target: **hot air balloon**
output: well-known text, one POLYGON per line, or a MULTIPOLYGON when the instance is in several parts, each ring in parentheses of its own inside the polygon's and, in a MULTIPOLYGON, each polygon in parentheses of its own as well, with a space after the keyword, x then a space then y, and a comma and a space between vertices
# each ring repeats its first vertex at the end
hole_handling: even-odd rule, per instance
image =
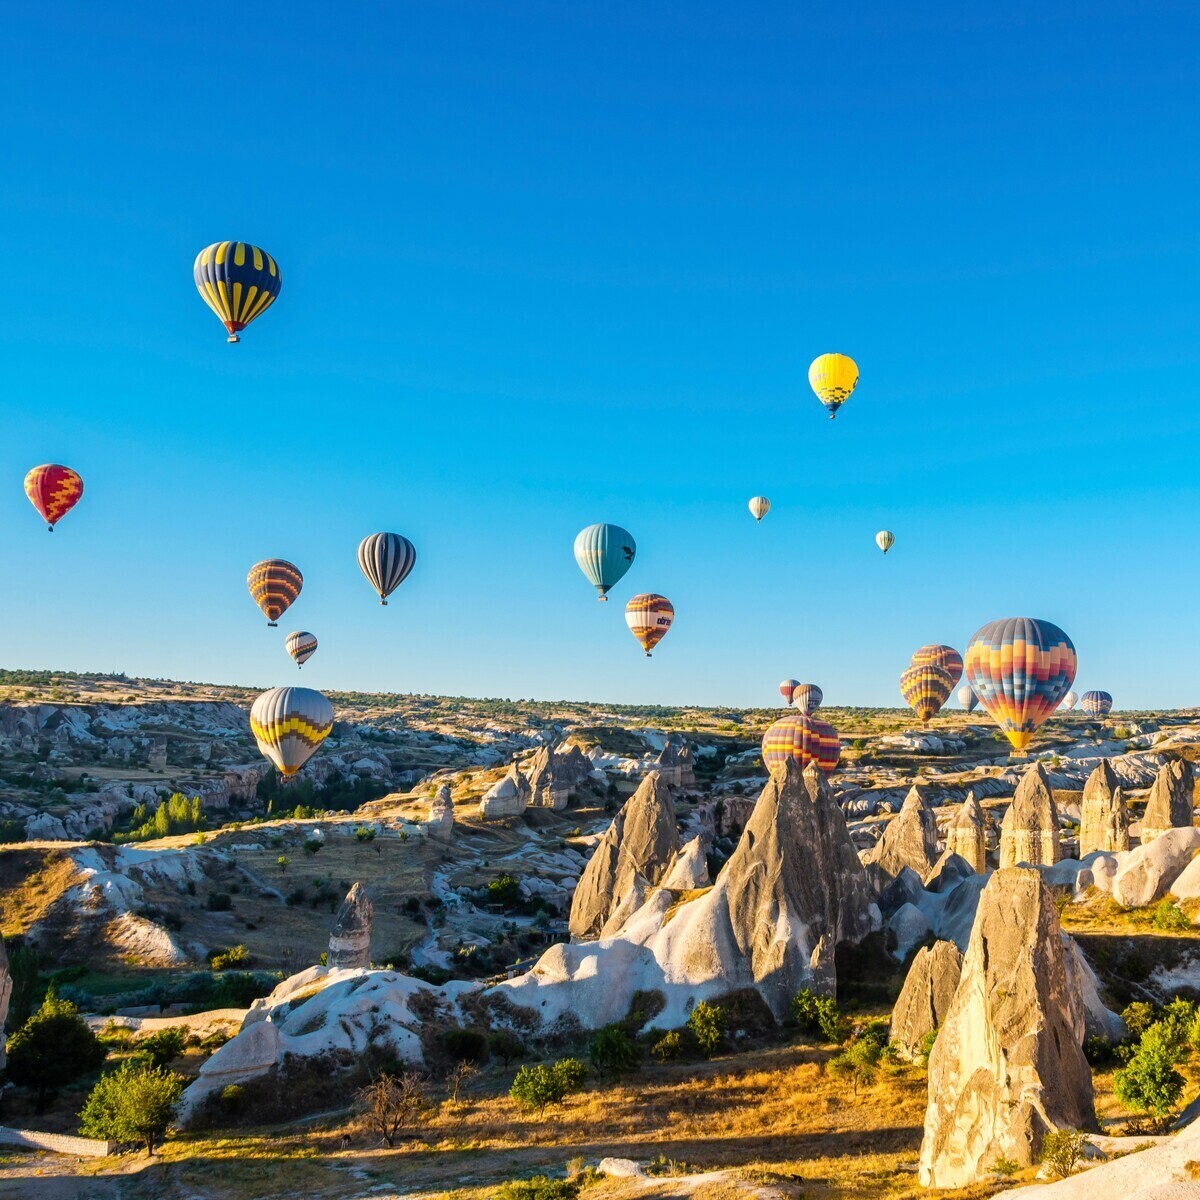
POLYGON ((947 671, 935 665, 927 664, 919 666, 911 666, 900 676, 900 689, 905 700, 912 708, 923 725, 927 725, 932 716, 936 714, 947 700, 953 688, 953 680, 947 671))
POLYGON ((952 687, 958 683, 962 676, 963 668, 963 660, 957 651, 946 645, 931 644, 920 647, 910 659, 910 666, 934 665, 943 668, 952 677, 952 687))
POLYGON ((626 605, 625 617, 628 627, 643 647, 647 657, 651 657, 651 651, 664 637, 673 623, 674 609, 667 597, 653 593, 635 595, 626 605))
POLYGON ((820 687, 814 684, 801 684, 794 690, 793 701, 795 707, 804 714, 811 715, 819 708, 823 700, 823 693, 820 687))
POLYGON ((227 328, 229 344, 239 342, 238 332, 269 308, 278 295, 281 287, 281 273, 274 259, 264 251, 247 243, 226 241, 212 244, 198 253, 194 265, 194 280, 201 297, 227 328))
POLYGON ((787 704, 791 706, 793 702, 793 694, 796 688, 800 686, 799 681, 792 679, 785 679, 778 685, 778 689, 787 704))
POLYGON ((895 542, 895 536, 891 531, 885 530, 881 530, 875 536, 876 543, 883 553, 886 555, 895 542))
POLYGON ((770 509, 770 502, 766 497, 760 496, 754 496, 749 502, 749 510, 754 517, 756 522, 760 522, 770 509))
POLYGON ((589 526, 579 532, 574 543, 574 555, 583 574, 597 589, 600 601, 607 601, 607 592, 626 574, 633 562, 636 552, 636 544, 629 532, 617 525, 601 523, 589 526))
POLYGON ((283 559, 267 559, 255 564, 248 573, 247 584, 252 597, 266 616, 270 627, 276 626, 278 619, 290 606, 301 591, 304 577, 295 565, 283 559))
POLYGON ((1111 710, 1113 705, 1113 697, 1105 691, 1094 690, 1084 693, 1081 702, 1081 708, 1088 716, 1104 718, 1111 710))
POLYGON ((1072 690, 1067 692, 1060 704, 1060 709, 1067 712, 1071 711, 1075 708, 1079 701, 1079 697, 1075 691, 1072 690))
POLYGON ((836 731, 832 726, 805 713, 793 713, 780 718, 765 732, 762 743, 762 753, 764 762, 770 770, 792 758, 803 768, 814 762, 828 774, 835 770, 840 758, 840 744, 836 731))
POLYGON ((83 492, 83 481, 80 475, 70 468, 57 464, 45 464, 31 469, 25 477, 24 487, 29 500, 48 523, 49 530, 53 532, 55 524, 78 502, 83 492))
POLYGON ((286 778, 299 771, 331 731, 334 717, 332 705, 321 692, 301 687, 277 687, 260 695, 251 707, 250 726, 261 753, 273 763, 286 778))
POLYGON ((1018 752, 1023 752, 1038 728, 1060 703, 1073 681, 1077 667, 1077 656, 1070 638, 1057 626, 1047 621, 1028 618, 1007 618, 988 623, 973 636, 964 657, 966 678, 985 710, 992 716, 1018 752))
POLYGON ((965 684, 957 691, 957 698, 964 711, 968 713, 972 712, 978 703, 978 698, 970 686, 965 684))
POLYGON ((357 554, 359 567, 380 597, 380 604, 386 606, 388 596, 407 578, 415 563, 415 547, 406 537, 393 533, 376 533, 363 539, 358 548, 357 554))
POLYGON ((838 410, 855 389, 859 375, 857 366, 853 360, 843 354, 827 353, 816 358, 810 366, 808 374, 810 385, 820 401, 826 408, 831 419, 835 417, 838 410))
POLYGON ((310 658, 317 649, 318 641, 314 635, 306 631, 296 631, 289 634, 285 640, 285 648, 300 668, 310 658))

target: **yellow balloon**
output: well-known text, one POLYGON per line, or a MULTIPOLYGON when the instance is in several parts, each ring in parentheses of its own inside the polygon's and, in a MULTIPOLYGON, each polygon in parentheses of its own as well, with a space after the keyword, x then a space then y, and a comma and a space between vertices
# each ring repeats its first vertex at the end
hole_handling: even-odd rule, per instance
POLYGON ((850 357, 837 353, 827 353, 817 357, 810 366, 808 376, 810 385, 820 401, 827 409, 832 420, 838 409, 849 397, 854 390, 858 381, 859 373, 856 363, 850 357))

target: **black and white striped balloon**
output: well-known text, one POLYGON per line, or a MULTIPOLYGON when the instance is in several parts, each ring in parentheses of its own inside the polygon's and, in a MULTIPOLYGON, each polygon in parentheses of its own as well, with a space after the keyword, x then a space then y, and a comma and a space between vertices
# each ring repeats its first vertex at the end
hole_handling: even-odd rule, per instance
POLYGON ((358 563, 365 576, 379 595, 381 604, 386 605, 388 596, 407 578, 415 563, 415 547, 407 538, 395 533, 384 532, 370 535, 362 540, 358 548, 358 563))

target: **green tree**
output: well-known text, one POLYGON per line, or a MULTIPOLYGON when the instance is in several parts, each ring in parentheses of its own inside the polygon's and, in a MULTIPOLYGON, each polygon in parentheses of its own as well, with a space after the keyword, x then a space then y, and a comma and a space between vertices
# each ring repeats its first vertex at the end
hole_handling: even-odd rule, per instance
POLYGON ((106 1056, 106 1050, 81 1017, 73 1004, 58 997, 52 987, 47 993, 40 1009, 7 1040, 7 1067, 9 1079, 15 1084, 33 1089, 37 1111, 42 1112, 53 1095, 62 1087, 99 1066, 106 1056))
POLYGON ((117 1071, 103 1075, 97 1082, 80 1113, 80 1128, 84 1136, 121 1142, 136 1142, 145 1146, 149 1155, 153 1155, 155 1145, 163 1138, 174 1117, 182 1094, 183 1078, 165 1068, 129 1060, 117 1071))
POLYGON ((806 988, 797 993, 791 1003, 791 1014, 803 1030, 811 1034, 821 1034, 831 1043, 838 1044, 844 1040, 846 1033, 845 1022, 835 1000, 831 997, 818 994, 806 988))
POLYGON ((9 972, 12 987, 7 1022, 9 1030, 16 1030, 27 1021, 32 1014, 40 975, 40 963, 37 953, 31 948, 24 945, 15 945, 7 949, 9 972))
POLYGON ((635 1069, 639 1064, 638 1050, 620 1024, 610 1024, 595 1033, 589 1041, 588 1050, 590 1064, 601 1076, 615 1076, 635 1069))
POLYGON ((1042 1141, 1040 1152, 1040 1160, 1055 1178, 1065 1178, 1071 1174, 1089 1143, 1084 1134, 1078 1130, 1063 1129, 1047 1131, 1042 1141))
POLYGON ((1118 1098, 1125 1107, 1138 1112, 1148 1112, 1162 1120, 1178 1103, 1186 1081, 1175 1068, 1183 1054, 1182 1048, 1174 1043, 1169 1028, 1159 1023, 1146 1030, 1125 1067, 1114 1073, 1114 1089, 1118 1098))
POLYGON ((688 1019, 687 1026, 695 1038, 701 1050, 706 1054, 711 1054, 721 1047, 725 1041, 727 1021, 725 1010, 717 1005, 701 1000, 696 1005, 688 1019))
POLYGON ((829 1062, 829 1067, 834 1073, 847 1074, 851 1077, 855 1097, 859 1085, 868 1086, 874 1081, 885 1047, 885 1042, 876 1030, 871 1029, 859 1036, 829 1062))
POLYGON ((501 1060, 506 1071, 512 1060, 523 1056, 525 1052, 525 1046, 521 1039, 515 1034, 508 1030, 501 1029, 492 1032, 489 1036, 488 1045, 491 1055, 501 1060))
POLYGON ((542 1115, 547 1106, 561 1103, 566 1096, 580 1089, 585 1075, 585 1069, 582 1063, 575 1059, 564 1059, 551 1065, 536 1064, 519 1068, 514 1077, 509 1096, 522 1107, 542 1115))
POLYGON ((486 889, 488 903, 500 905, 507 910, 521 903, 522 897, 519 881, 509 874, 501 874, 489 882, 486 889))
POLYGON ((135 1047, 138 1054, 147 1057, 151 1066, 159 1067, 167 1066, 183 1053, 186 1037, 183 1027, 174 1026, 166 1028, 139 1040, 135 1047))

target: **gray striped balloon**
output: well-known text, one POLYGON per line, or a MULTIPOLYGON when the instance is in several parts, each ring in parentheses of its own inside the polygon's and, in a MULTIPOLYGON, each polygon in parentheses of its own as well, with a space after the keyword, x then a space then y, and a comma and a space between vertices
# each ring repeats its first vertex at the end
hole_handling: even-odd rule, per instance
POLYGON ((385 532, 370 535, 362 540, 357 551, 359 567, 379 595, 381 605, 386 605, 388 596, 407 578, 415 563, 415 547, 408 539, 398 534, 385 532))

